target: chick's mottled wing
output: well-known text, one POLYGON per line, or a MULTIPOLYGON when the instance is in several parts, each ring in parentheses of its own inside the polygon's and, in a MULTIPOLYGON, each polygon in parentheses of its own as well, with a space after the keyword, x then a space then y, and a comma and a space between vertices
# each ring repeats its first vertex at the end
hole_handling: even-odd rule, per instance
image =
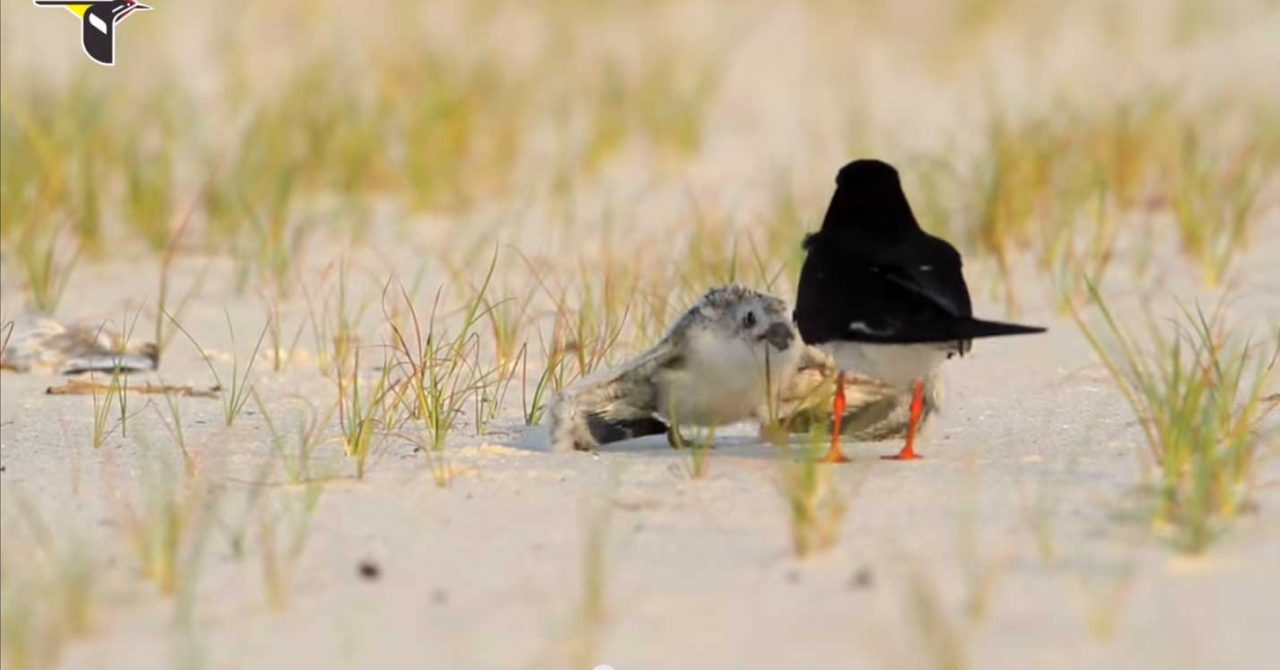
POLYGON ((0 367, 18 372, 28 372, 32 371, 47 372, 56 371, 63 361, 63 356, 60 347, 50 345, 65 335, 66 329, 62 324, 41 314, 21 315, 8 325, 4 336, 4 347, 0 355, 0 367))
POLYGON ((668 426, 656 417, 657 381, 662 373, 682 364, 678 349, 666 340, 652 349, 617 367, 589 375, 570 386, 558 397, 552 410, 552 443, 555 450, 591 450, 601 444, 666 432, 668 426))

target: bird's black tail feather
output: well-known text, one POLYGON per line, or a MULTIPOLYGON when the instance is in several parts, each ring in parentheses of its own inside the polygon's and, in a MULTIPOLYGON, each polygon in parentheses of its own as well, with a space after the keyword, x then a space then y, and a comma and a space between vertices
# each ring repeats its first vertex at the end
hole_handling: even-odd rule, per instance
POLYGON ((977 319, 966 319, 955 324, 955 338, 965 340, 999 336, 1017 335, 1043 333, 1047 330, 1042 327, 977 319))
POLYGON ((611 419, 599 413, 591 413, 586 416, 588 429, 594 439, 601 445, 650 435, 666 433, 668 429, 667 425, 659 419, 651 417, 640 417, 621 419, 611 419))

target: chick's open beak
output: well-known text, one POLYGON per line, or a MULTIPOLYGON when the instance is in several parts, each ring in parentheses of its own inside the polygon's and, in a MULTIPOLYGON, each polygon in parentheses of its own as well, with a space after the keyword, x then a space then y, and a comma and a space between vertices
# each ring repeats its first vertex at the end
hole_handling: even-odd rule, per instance
POLYGON ((795 339, 795 333, 789 324, 778 322, 770 325, 761 337, 768 341, 772 346, 780 351, 786 351, 795 339))

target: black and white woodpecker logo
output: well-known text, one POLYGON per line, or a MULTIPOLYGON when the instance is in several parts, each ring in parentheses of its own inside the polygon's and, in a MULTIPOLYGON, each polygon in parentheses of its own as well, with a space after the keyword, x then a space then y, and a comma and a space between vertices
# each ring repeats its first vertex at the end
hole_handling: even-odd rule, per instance
POLYGON ((84 51, 91 60, 103 65, 112 66, 115 62, 115 27, 128 16, 136 11, 152 9, 136 0, 92 0, 88 2, 64 0, 34 0, 35 5, 43 7, 63 7, 81 19, 81 40, 84 51))

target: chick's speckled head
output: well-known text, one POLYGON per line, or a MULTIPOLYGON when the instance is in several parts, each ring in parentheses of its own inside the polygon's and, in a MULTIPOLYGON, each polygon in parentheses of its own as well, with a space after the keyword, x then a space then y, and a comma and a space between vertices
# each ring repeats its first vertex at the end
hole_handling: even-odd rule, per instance
POLYGON ((751 343, 768 344, 781 353, 797 344, 798 337, 786 303, 781 299, 738 285, 728 285, 710 289, 673 328, 672 334, 677 335, 694 327, 712 328, 732 338, 746 340, 751 343))

